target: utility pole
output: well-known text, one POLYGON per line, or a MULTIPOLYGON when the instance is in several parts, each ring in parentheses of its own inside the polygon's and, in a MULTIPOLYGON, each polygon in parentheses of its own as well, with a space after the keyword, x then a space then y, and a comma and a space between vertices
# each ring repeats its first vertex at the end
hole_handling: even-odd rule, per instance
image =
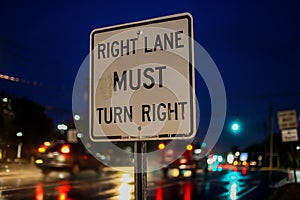
POLYGON ((270 139, 270 147, 269 151, 270 149, 269 156, 269 168, 272 169, 273 165, 273 109, 271 104, 270 107, 270 117, 269 115, 270 119, 269 117, 270 122, 269 123, 270 139))

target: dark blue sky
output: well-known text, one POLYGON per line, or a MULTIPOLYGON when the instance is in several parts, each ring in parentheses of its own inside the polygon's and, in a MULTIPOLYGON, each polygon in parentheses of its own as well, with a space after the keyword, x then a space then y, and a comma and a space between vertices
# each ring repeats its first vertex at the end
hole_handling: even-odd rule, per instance
MULTIPOLYGON (((274 108, 274 117, 278 110, 295 108, 300 113, 300 92, 299 63, 298 59, 300 54, 300 3, 296 0, 208 1, 191 0, 115 1, 83 1, 79 4, 72 1, 13 1, 1 1, 0 12, 0 74, 16 77, 31 81, 29 85, 0 79, 0 90, 15 95, 28 98, 47 106, 49 115, 54 116, 61 116, 55 121, 67 118, 71 109, 73 84, 78 70, 83 60, 89 54, 89 34, 95 28, 119 24, 184 12, 188 12, 193 15, 195 40, 201 44, 211 56, 218 67, 225 85, 228 100, 227 119, 217 149, 228 148, 234 145, 246 146, 254 142, 261 141, 266 135, 264 125, 268 118, 270 103, 274 108), (244 130, 238 135, 234 135, 228 131, 228 123, 238 115, 244 130), (34 81, 42 85, 34 86, 34 81)), ((208 101, 207 91, 201 92, 202 86, 198 86, 199 99, 203 98, 203 102, 208 101)), ((209 109, 203 108, 204 112, 202 116, 204 121, 209 119, 209 109)), ((205 122, 201 130, 205 130, 205 122)))

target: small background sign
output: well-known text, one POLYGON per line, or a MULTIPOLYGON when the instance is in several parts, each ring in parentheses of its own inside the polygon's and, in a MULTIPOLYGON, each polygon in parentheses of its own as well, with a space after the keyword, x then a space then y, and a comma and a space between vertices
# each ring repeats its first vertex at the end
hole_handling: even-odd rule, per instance
POLYGON ((282 130, 282 142, 293 142, 298 141, 298 134, 297 129, 291 129, 289 130, 282 130))
POLYGON ((69 129, 67 132, 67 142, 74 143, 78 143, 78 139, 77 135, 78 133, 76 129, 69 129))
POLYGON ((282 111, 278 112, 278 120, 279 128, 282 130, 296 128, 298 127, 297 117, 296 110, 285 110, 287 111, 282 111))

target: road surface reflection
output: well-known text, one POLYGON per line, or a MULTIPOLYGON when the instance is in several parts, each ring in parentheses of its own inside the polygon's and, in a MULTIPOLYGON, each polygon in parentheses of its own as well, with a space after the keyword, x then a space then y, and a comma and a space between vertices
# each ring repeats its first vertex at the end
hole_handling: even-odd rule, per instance
MULTIPOLYGON (((134 174, 129 172, 117 171, 108 169, 98 176, 92 171, 84 171, 75 176, 71 176, 67 173, 60 173, 54 172, 45 178, 40 171, 34 168, 23 168, 13 173, 4 173, 0 178, 0 199, 3 200, 65 200, 79 200, 84 199, 99 200, 104 199, 117 200, 129 200, 134 199, 134 174)), ((272 171, 272 182, 269 181, 269 171, 245 170, 240 169, 238 170, 230 170, 219 172, 204 174, 199 173, 194 177, 179 177, 162 179, 159 173, 149 173, 147 178, 148 180, 147 186, 148 200, 170 200, 219 199, 229 199, 233 200, 240 199, 267 199, 276 189, 274 184, 280 184, 287 180, 287 173, 284 171, 272 171)))
MULTIPOLYGON (((106 179, 102 181, 101 179, 91 181, 83 179, 82 181, 80 176, 78 179, 72 179, 68 177, 62 180, 59 179, 55 182, 43 182, 35 184, 35 200, 44 200, 50 196, 55 196, 54 198, 58 200, 65 200, 82 199, 75 196, 79 193, 81 197, 85 195, 89 198, 89 195, 95 195, 101 199, 105 199, 105 197, 113 196, 114 199, 125 200, 129 200, 134 199, 134 177, 132 173, 121 173, 120 176, 114 177, 111 179, 106 179), (78 188, 78 184, 82 184, 82 189, 78 188), (88 193, 84 194, 84 189, 88 193)), ((57 175, 58 178, 63 175, 57 175)))

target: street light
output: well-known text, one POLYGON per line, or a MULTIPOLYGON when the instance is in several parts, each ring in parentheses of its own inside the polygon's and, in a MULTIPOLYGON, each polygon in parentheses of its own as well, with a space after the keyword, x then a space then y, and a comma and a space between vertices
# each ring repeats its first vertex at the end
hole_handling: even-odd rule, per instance
POLYGON ((22 137, 23 135, 23 133, 21 132, 19 132, 15 135, 18 137, 22 137))
MULTIPOLYGON (((17 159, 21 159, 22 149, 22 141, 20 141, 18 145, 17 154, 17 159)), ((19 132, 15 135, 20 138, 23 136, 23 133, 21 132, 19 132)))
POLYGON ((7 98, 3 98, 2 101, 4 103, 8 103, 9 101, 9 99, 7 98))
POLYGON ((62 132, 67 130, 68 128, 68 126, 64 124, 58 124, 57 127, 58 130, 62 131, 62 132))

